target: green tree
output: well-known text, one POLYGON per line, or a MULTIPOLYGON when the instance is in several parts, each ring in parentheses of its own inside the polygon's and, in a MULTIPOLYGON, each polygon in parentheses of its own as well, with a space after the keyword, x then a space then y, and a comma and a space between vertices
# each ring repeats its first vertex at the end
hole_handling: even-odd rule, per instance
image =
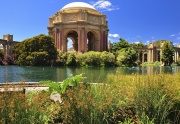
POLYGON ((170 66, 173 62, 173 58, 174 52, 173 45, 170 43, 172 42, 166 41, 165 40, 162 48, 162 61, 164 64, 164 66, 170 66))
POLYGON ((54 44, 54 40, 53 37, 42 34, 39 35, 28 39, 26 39, 20 43, 15 46, 14 53, 16 54, 17 60, 17 64, 22 65, 50 65, 53 60, 54 62, 57 58, 57 51, 54 44))
POLYGON ((126 48, 130 47, 130 45, 125 39, 121 38, 120 37, 120 41, 116 43, 113 44, 112 51, 115 52, 121 50, 122 48, 126 48))
POLYGON ((116 60, 118 66, 135 66, 136 65, 135 62, 137 59, 137 55, 135 50, 131 47, 127 48, 124 48, 118 51, 118 54, 116 60))
POLYGON ((141 41, 137 43, 133 43, 130 45, 134 48, 142 48, 146 46, 141 42, 143 41, 141 41))

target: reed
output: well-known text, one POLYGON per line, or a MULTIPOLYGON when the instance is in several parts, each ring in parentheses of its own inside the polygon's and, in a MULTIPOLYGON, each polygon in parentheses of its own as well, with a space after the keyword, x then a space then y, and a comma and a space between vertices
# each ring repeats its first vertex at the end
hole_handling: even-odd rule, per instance
MULTIPOLYGON (((178 124, 180 121, 180 74, 170 75, 172 74, 164 74, 142 75, 122 75, 118 73, 114 75, 110 73, 106 79, 103 83, 96 84, 86 83, 81 83, 83 78, 82 75, 77 75, 67 79, 63 81, 63 85, 56 82, 52 82, 44 81, 44 83, 48 85, 50 90, 48 91, 36 92, 32 92, 25 95, 23 92, 4 92, 0 94, 0 123, 5 124, 12 123, 10 124, 29 123, 39 124, 54 123, 59 123, 63 121, 63 123, 84 124, 82 123, 93 124, 139 124, 160 124, 169 123, 178 124), (51 92, 61 93, 63 102, 61 104, 54 102, 49 99, 51 92)), ((7 85, 7 91, 9 85, 7 85)))
POLYGON ((58 114, 58 111, 55 111, 59 109, 59 104, 52 102, 49 98, 49 93, 47 92, 30 92, 26 94, 24 93, 22 89, 24 84, 20 85, 7 84, 3 87, 6 90, 0 93, 0 123, 3 124, 46 124, 54 121, 55 116, 58 114), (13 91, 9 91, 10 88, 13 91))

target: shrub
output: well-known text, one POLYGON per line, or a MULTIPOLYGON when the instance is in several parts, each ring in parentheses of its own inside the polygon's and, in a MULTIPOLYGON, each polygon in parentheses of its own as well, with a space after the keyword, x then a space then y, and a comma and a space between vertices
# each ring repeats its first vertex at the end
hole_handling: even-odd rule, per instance
POLYGON ((69 53, 67 58, 66 65, 69 66, 75 66, 76 64, 76 57, 74 53, 69 53))
POLYGON ((79 65, 86 66, 100 66, 101 64, 100 52, 97 52, 91 51, 86 53, 85 53, 77 56, 77 61, 81 64, 79 65))
POLYGON ((115 55, 114 54, 109 52, 103 51, 103 53, 102 51, 100 55, 101 61, 102 66, 114 66, 115 64, 115 55))

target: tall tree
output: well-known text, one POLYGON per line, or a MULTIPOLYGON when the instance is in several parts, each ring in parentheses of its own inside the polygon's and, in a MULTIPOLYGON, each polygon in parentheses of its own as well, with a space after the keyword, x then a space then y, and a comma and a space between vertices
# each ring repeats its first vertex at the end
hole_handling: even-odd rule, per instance
POLYGON ((161 57, 163 64, 164 62, 164 66, 170 66, 173 62, 174 51, 172 43, 168 41, 164 41, 164 43, 162 49, 162 59, 161 57))
POLYGON ((137 56, 136 51, 131 47, 127 47, 129 48, 122 48, 122 49, 118 51, 118 55, 116 59, 117 65, 122 66, 132 66, 136 65, 135 62, 137 60, 137 56))
POLYGON ((56 60, 57 58, 57 51, 54 44, 54 40, 53 37, 41 34, 41 35, 36 36, 32 38, 27 39, 23 41, 15 46, 15 50, 14 51, 17 56, 17 64, 22 65, 50 65, 51 61, 56 60))
POLYGON ((121 38, 119 40, 121 41, 118 42, 113 44, 112 51, 115 52, 121 50, 122 48, 126 48, 130 47, 130 45, 125 39, 121 38))

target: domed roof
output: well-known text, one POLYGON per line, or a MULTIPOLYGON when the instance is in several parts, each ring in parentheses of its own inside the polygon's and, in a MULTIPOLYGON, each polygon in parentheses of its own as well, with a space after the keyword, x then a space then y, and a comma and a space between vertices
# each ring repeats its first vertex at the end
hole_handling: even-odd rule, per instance
POLYGON ((93 6, 84 2, 74 2, 70 3, 66 5, 62 8, 62 10, 68 8, 88 8, 96 10, 93 6))

